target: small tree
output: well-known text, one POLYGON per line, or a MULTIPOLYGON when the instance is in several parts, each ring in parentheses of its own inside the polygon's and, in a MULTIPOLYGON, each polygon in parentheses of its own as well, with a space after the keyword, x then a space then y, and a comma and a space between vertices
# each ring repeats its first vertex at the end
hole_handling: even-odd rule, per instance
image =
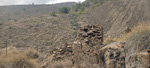
POLYGON ((68 7, 62 7, 64 8, 60 8, 59 11, 62 13, 68 14, 70 10, 70 8, 68 7))

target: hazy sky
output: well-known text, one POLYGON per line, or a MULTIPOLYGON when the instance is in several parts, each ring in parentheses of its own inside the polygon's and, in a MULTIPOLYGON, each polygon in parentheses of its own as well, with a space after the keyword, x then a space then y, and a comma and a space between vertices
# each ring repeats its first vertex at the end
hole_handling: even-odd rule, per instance
POLYGON ((65 2, 82 2, 86 0, 0 0, 0 5, 10 5, 23 4, 29 4, 33 3, 38 4, 51 4, 65 2))

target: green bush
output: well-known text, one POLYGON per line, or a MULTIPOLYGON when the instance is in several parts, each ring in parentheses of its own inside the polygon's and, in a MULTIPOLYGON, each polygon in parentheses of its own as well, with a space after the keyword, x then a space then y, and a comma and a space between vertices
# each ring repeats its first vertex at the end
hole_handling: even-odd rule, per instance
POLYGON ((54 11, 49 15, 56 17, 57 16, 55 11, 54 11))
POLYGON ((97 5, 96 3, 96 7, 100 6, 99 2, 97 5))
POLYGON ((68 7, 64 7, 62 8, 61 8, 58 10, 62 13, 68 14, 70 12, 70 8, 68 7))
POLYGON ((90 3, 86 1, 82 3, 77 3, 76 5, 72 7, 76 13, 77 12, 80 10, 80 11, 84 11, 85 9, 85 7, 89 7, 90 5, 90 3))
POLYGON ((88 2, 83 2, 82 5, 86 7, 89 7, 90 5, 90 3, 88 2))
POLYGON ((95 4, 97 4, 97 0, 93 0, 91 1, 95 4))

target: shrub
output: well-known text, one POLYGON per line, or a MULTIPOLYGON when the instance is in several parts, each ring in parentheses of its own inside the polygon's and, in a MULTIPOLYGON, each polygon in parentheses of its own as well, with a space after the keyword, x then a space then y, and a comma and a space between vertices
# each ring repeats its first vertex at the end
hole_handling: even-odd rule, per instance
POLYGON ((1 51, 0 60, 0 68, 5 68, 9 67, 14 68, 38 68, 38 65, 35 60, 29 59, 22 53, 20 53, 17 49, 13 47, 9 47, 8 50, 9 48, 8 53, 8 54, 6 57, 5 52, 4 53, 2 49, 1 51))
POLYGON ((57 16, 55 11, 54 11, 49 15, 56 17, 57 16))
POLYGON ((90 5, 90 3, 86 1, 82 3, 77 3, 76 5, 72 7, 74 10, 76 12, 80 10, 80 11, 84 11, 85 7, 89 7, 90 5))
POLYGON ((93 0, 91 1, 95 4, 97 4, 97 0, 93 0))
POLYGON ((64 7, 62 8, 61 8, 58 10, 62 13, 68 14, 70 12, 70 8, 68 7, 64 7))
POLYGON ((82 5, 80 8, 80 11, 84 11, 85 9, 84 5, 83 7, 82 5))
POLYGON ((90 5, 90 3, 85 1, 86 2, 81 3, 84 5, 82 6, 89 7, 90 5))
POLYGON ((32 49, 27 49, 25 52, 25 54, 28 58, 37 59, 39 56, 40 55, 36 50, 32 49))
POLYGON ((85 11, 79 11, 78 14, 85 14, 87 12, 85 11))
POLYGON ((100 6, 99 2, 97 5, 96 3, 96 7, 100 6))
POLYGON ((72 13, 71 16, 72 18, 76 19, 79 15, 80 14, 72 13))

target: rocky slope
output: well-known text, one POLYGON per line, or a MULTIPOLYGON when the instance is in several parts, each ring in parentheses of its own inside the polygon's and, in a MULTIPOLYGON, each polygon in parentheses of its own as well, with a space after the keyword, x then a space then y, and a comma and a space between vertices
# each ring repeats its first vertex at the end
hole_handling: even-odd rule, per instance
POLYGON ((131 28, 137 25, 137 24, 142 22, 143 24, 143 21, 146 22, 150 21, 150 1, 148 0, 102 0, 103 3, 101 4, 99 1, 100 5, 101 6, 97 6, 99 7, 89 9, 87 13, 83 15, 82 19, 81 17, 82 22, 88 23, 87 22, 89 23, 87 24, 93 24, 93 23, 97 24, 101 24, 105 29, 104 29, 106 34, 112 36, 119 36, 124 30, 126 26, 130 27, 131 28))
MULTIPOLYGON (((97 2, 101 4, 100 5, 96 7, 92 7, 95 5, 91 3, 91 6, 87 8, 87 13, 77 16, 78 20, 75 18, 70 15, 62 14, 64 15, 59 15, 56 17, 54 17, 47 15, 40 16, 36 17, 32 17, 21 19, 17 21, 13 21, 13 20, 5 23, 5 24, 0 25, 0 40, 4 43, 6 39, 10 42, 8 44, 14 46, 12 47, 17 47, 20 51, 24 50, 26 48, 34 48, 39 52, 44 53, 41 55, 45 57, 38 57, 37 59, 40 66, 38 67, 43 68, 73 68, 71 67, 78 68, 149 68, 150 59, 149 55, 150 51, 149 52, 150 46, 150 24, 146 24, 150 22, 150 1, 148 0, 103 0, 97 2), (103 32, 106 35, 115 39, 116 42, 108 44, 107 45, 103 44, 103 39, 107 38, 103 36, 103 32), (133 28, 130 33, 124 34, 122 33, 124 33, 124 29, 127 25, 129 28, 133 28), (78 28, 74 28, 74 25, 79 26, 76 22, 78 21, 78 23, 84 25, 83 27, 79 28, 79 29, 78 33, 76 30, 78 28), (90 24, 100 24, 101 26, 95 25, 97 26, 89 25, 90 24), (87 25, 85 27, 85 24, 89 24, 87 25), (143 25, 139 25, 139 23, 141 24, 143 25), (77 39, 76 37, 77 34, 77 39), (120 36, 119 38, 117 37, 120 36)), ((4 49, 5 45, 3 43, 1 47, 3 47, 4 49)))

